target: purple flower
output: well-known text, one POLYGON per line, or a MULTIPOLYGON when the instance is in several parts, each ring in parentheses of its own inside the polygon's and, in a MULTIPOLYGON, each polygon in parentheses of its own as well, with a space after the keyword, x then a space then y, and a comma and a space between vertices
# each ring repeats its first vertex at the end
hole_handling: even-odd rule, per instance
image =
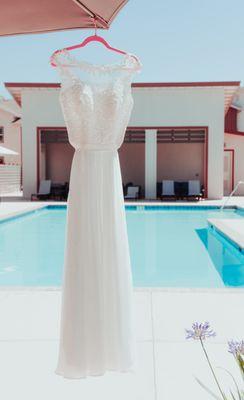
POLYGON ((241 355, 244 356, 244 340, 238 341, 237 341, 232 340, 228 342, 229 349, 228 351, 235 356, 241 355))
POLYGON ((204 340, 207 338, 216 336, 216 334, 211 328, 210 330, 210 325, 208 322, 202 323, 195 322, 194 324, 193 322, 192 329, 190 330, 186 330, 186 339, 203 340, 204 340))

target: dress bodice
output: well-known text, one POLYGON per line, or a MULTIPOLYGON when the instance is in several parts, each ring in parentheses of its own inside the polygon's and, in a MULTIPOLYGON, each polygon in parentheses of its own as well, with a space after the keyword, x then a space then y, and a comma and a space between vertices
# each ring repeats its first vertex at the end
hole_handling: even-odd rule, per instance
POLYGON ((124 55, 121 63, 102 65, 97 65, 77 60, 71 55, 69 51, 63 50, 55 54, 55 61, 60 73, 61 80, 60 101, 68 133, 70 143, 76 150, 83 149, 93 149, 97 150, 108 149, 118 149, 123 142, 125 131, 129 121, 133 104, 133 100, 131 92, 131 83, 133 74, 141 69, 141 64, 133 55, 129 54, 124 55))

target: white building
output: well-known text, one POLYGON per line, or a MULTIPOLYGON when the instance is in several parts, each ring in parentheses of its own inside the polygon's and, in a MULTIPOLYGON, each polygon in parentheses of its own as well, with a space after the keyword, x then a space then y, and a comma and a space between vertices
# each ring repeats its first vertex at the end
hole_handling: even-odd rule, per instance
MULTIPOLYGON (((133 83, 132 88, 134 106, 124 143, 119 150, 123 183, 132 182, 141 186, 146 198, 154 200, 157 196, 157 182, 167 179, 182 181, 193 179, 199 179, 205 190, 205 196, 212 199, 219 199, 225 194, 229 193, 238 180, 244 180, 244 88, 240 88, 240 82, 200 82, 196 83, 133 83)), ((68 142, 66 129, 59 102, 59 83, 5 83, 7 88, 17 103, 21 106, 22 122, 22 148, 24 197, 28 198, 37 191, 40 179, 50 179, 56 183, 68 182, 73 150, 68 142)))
POLYGON ((17 155, 8 155, 0 156, 1 163, 8 164, 21 164, 21 109, 19 105, 13 100, 8 100, 0 97, 0 145, 15 151, 19 154, 17 155))
POLYGON ((5 195, 20 195, 21 183, 21 114, 21 110, 17 103, 13 99, 7 100, 0 96, 0 144, 1 148, 0 155, 0 196, 5 195), (18 154, 4 154, 6 149, 15 151, 18 154), (4 153, 1 151, 4 150, 4 153))

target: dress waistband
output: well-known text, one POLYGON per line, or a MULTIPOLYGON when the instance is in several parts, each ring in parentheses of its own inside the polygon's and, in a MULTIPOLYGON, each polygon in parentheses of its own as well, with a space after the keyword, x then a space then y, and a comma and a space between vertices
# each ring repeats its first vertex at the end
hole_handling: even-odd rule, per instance
POLYGON ((75 150, 78 152, 85 151, 117 151, 117 147, 116 145, 94 144, 85 144, 75 150))

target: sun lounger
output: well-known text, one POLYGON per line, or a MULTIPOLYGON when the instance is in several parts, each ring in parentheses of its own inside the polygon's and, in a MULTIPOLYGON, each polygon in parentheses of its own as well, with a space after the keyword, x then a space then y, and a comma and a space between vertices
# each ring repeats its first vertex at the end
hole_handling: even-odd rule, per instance
POLYGON ((175 192, 174 181, 170 180, 163 180, 162 183, 162 188, 161 199, 166 198, 175 198, 175 192))
POLYGON ((139 196, 139 186, 128 186, 127 191, 127 193, 124 198, 127 199, 137 199, 139 196))
POLYGON ((198 200, 199 200, 202 195, 201 191, 201 187, 200 182, 199 180, 191 180, 189 181, 188 182, 188 198, 194 198, 198 200))
POLYGON ((43 180, 40 182, 39 189, 39 190, 37 194, 32 194, 31 196, 31 200, 43 200, 47 199, 50 195, 51 191, 51 180, 43 180))
POLYGON ((188 182, 182 181, 176 181, 178 182, 174 182, 175 191, 175 195, 177 199, 181 199, 182 200, 188 197, 188 186, 189 188, 188 182))

